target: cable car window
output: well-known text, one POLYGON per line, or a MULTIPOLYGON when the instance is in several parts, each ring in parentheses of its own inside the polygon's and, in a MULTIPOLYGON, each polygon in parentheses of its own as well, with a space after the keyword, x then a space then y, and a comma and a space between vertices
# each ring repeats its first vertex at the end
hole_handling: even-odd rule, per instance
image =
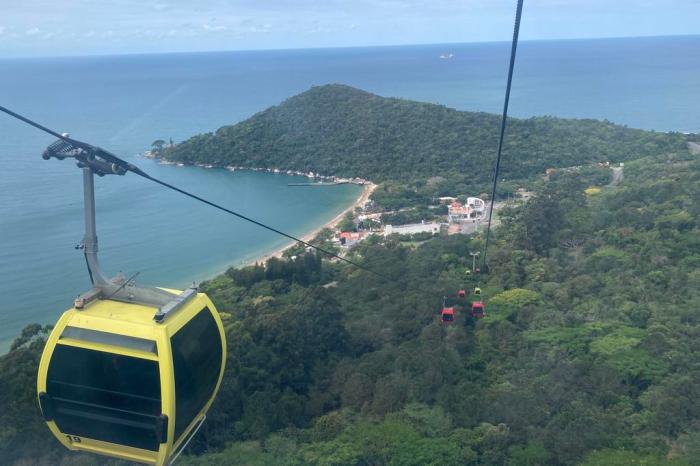
POLYGON ((221 339, 217 325, 209 309, 205 308, 174 335, 171 340, 174 368, 176 400, 175 441, 179 438, 187 427, 196 417, 211 397, 216 387, 221 369, 222 349, 221 339))
POLYGON ((47 393, 54 405, 55 422, 62 433, 154 451, 158 450, 160 442, 156 431, 161 410, 161 392, 158 363, 154 361, 59 344, 55 347, 50 363, 47 376, 47 393))

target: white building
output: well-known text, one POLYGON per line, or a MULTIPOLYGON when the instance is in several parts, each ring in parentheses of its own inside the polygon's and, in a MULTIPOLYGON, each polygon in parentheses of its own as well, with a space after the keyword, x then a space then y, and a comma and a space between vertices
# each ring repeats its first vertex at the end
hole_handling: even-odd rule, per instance
POLYGON ((358 220, 361 221, 369 220, 380 221, 383 214, 383 213, 379 212, 381 213, 376 213, 362 214, 358 215, 358 220))
POLYGON ((467 207, 469 207, 471 211, 471 217, 474 218, 483 217, 485 213, 486 204, 482 199, 475 197, 467 197, 467 207))
POLYGON ((448 218, 451 223, 458 223, 466 221, 477 221, 483 218, 485 214, 485 203, 482 199, 474 197, 468 197, 467 202, 463 205, 456 200, 449 205, 448 210, 448 218))
POLYGON ((388 225, 385 226, 384 237, 389 236, 393 234, 408 235, 419 233, 426 233, 439 234, 442 225, 438 223, 423 223, 419 224, 396 225, 398 226, 388 225))

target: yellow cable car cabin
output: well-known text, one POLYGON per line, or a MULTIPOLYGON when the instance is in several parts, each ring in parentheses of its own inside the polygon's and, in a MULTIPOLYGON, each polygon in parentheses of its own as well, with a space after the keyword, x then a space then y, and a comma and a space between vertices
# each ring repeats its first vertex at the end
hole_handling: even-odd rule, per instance
POLYGON ((76 249, 83 249, 92 288, 75 300, 74 307, 64 312, 48 338, 41 358, 37 380, 39 405, 50 430, 65 447, 159 466, 172 463, 201 426, 221 384, 226 360, 226 343, 221 319, 210 298, 193 288, 182 291, 137 286, 131 278, 127 280, 121 274, 111 279, 104 274, 99 264, 95 216, 94 175, 122 175, 135 168, 103 150, 64 137, 50 145, 41 156, 46 159, 74 158, 83 171, 85 234, 83 241, 76 249))
MULTIPOLYGON (((40 407, 50 429, 62 444, 72 450, 80 450, 134 461, 158 465, 169 464, 197 431, 219 388, 225 367, 226 347, 222 322, 213 304, 205 294, 189 289, 179 295, 169 290, 176 299, 164 308, 97 298, 82 309, 74 307, 64 313, 50 335, 41 359, 37 385, 40 407)), ((84 303, 76 300, 79 307, 84 303)))

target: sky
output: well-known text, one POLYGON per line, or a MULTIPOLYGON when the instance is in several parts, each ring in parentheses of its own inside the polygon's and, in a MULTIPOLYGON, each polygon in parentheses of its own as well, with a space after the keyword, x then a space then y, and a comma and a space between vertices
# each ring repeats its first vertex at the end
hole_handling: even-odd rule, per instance
MULTIPOLYGON (((0 0, 0 57, 87 55, 136 53, 335 47, 493 41, 510 40, 516 0, 82 0, 0 0)), ((521 40, 533 40, 699 34, 700 0, 525 0, 521 40)))

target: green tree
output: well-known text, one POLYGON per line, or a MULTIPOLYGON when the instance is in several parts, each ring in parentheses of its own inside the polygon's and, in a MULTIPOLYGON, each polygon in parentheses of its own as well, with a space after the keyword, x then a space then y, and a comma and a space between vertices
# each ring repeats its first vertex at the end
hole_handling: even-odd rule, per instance
POLYGON ((338 223, 337 228, 341 231, 357 231, 356 225, 354 219, 354 214, 351 212, 347 212, 344 216, 342 220, 338 223))
POLYGON ((152 150, 157 153, 161 153, 163 149, 166 143, 167 142, 161 139, 158 139, 151 143, 152 150))

